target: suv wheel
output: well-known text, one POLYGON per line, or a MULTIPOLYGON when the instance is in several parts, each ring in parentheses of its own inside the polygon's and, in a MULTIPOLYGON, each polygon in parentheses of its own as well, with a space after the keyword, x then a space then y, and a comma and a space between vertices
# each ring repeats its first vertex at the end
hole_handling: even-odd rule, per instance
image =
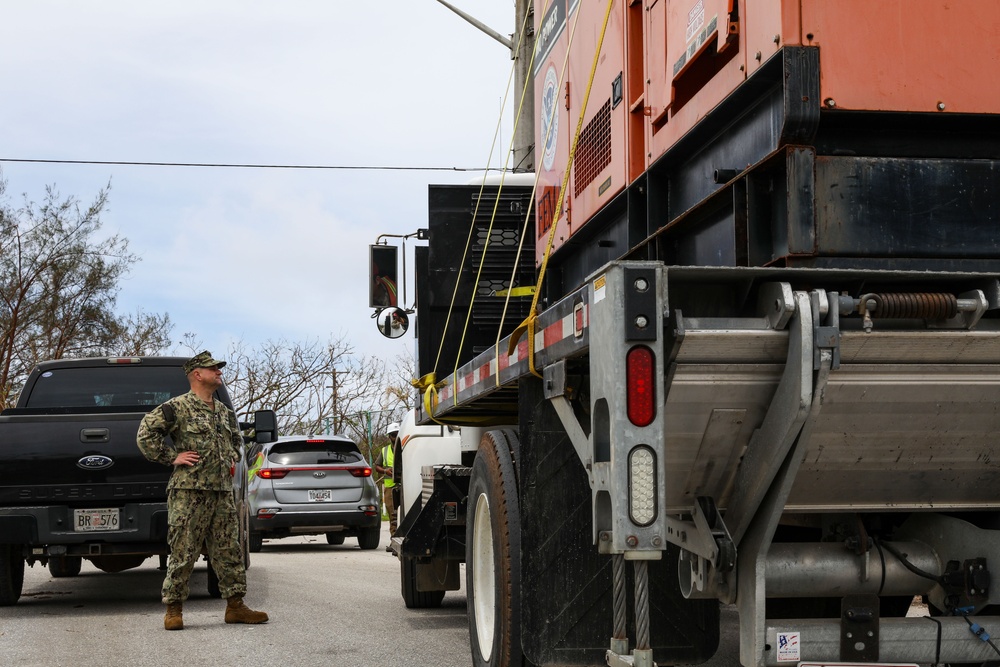
POLYGON ((263 542, 263 535, 259 532, 251 530, 249 533, 248 542, 248 548, 250 553, 257 553, 261 551, 263 542))
POLYGON ((379 546, 381 531, 381 526, 375 526, 370 528, 360 528, 358 535, 358 539, 359 547, 363 550, 371 550, 375 549, 379 546))

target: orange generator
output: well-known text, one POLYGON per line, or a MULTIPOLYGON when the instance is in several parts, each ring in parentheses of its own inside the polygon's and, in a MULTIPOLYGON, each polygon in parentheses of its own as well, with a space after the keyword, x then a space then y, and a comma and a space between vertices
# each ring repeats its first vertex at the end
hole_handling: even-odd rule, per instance
POLYGON ((590 271, 613 259, 657 259, 674 265, 777 266, 991 270, 1000 267, 997 160, 1000 156, 1000 50, 993 41, 1000 32, 1000 1, 968 0, 613 0, 605 26, 606 2, 572 0, 535 2, 535 59, 536 169, 541 173, 536 194, 536 259, 540 264, 566 181, 548 267, 563 280, 549 282, 553 298, 565 286, 579 285, 590 271), (575 140, 575 154, 567 181, 565 169, 575 140))

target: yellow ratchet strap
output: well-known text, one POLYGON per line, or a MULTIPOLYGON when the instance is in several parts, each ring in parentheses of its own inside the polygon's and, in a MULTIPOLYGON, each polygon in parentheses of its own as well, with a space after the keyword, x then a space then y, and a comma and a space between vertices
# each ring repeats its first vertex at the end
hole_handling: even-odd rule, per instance
POLYGON ((502 297, 510 296, 513 297, 518 297, 533 296, 535 293, 535 286, 533 286, 509 288, 511 289, 498 290, 493 293, 493 296, 502 297))
POLYGON ((512 332, 508 347, 508 357, 514 352, 521 336, 526 330, 528 334, 528 355, 530 372, 537 377, 543 377, 535 368, 534 353, 535 349, 534 340, 538 301, 545 275, 548 261, 551 253, 558 221, 561 216, 562 207, 583 124, 610 15, 614 0, 609 0, 606 10, 602 29, 598 40, 592 65, 565 171, 550 229, 546 248, 540 268, 536 287, 529 316, 512 332))

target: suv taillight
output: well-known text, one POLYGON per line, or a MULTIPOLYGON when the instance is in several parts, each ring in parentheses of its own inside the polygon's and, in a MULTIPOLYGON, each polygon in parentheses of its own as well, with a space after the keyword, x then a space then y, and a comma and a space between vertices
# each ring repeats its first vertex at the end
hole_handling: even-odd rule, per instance
POLYGON ((289 473, 289 469, 275 468, 266 468, 261 470, 257 473, 261 478, 268 479, 280 479, 285 477, 289 473))
POLYGON ((352 468, 349 472, 355 477, 370 477, 372 473, 372 468, 368 467, 362 468, 352 468))

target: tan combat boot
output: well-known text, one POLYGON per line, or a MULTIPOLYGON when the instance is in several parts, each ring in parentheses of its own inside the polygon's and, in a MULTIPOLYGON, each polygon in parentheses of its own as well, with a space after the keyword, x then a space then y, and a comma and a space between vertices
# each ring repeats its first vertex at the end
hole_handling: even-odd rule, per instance
POLYGON ((167 603, 167 610, 164 619, 164 628, 167 630, 179 630, 183 629, 182 607, 182 602, 167 603))
POLYGON ((252 610, 244 604, 242 595, 235 595, 228 598, 227 608, 225 614, 225 623, 234 623, 258 624, 267 622, 269 619, 266 613, 252 610))

